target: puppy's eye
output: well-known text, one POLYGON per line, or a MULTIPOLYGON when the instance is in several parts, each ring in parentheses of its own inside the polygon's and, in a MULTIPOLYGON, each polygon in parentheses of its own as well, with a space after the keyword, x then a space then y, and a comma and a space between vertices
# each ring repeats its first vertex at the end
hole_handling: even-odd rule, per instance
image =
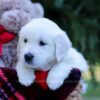
POLYGON ((42 41, 40 41, 39 44, 41 46, 45 46, 47 44, 42 41))
POLYGON ((27 39, 24 39, 24 42, 27 43, 27 39))

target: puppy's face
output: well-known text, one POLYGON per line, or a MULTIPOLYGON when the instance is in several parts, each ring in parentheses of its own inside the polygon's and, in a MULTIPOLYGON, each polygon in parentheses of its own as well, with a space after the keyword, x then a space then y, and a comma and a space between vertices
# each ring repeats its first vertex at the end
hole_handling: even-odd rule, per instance
POLYGON ((34 20, 30 23, 23 27, 21 31, 20 32, 19 40, 18 51, 19 61, 23 63, 25 66, 37 69, 48 70, 55 64, 60 60, 61 56, 64 52, 66 49, 66 53, 71 43, 70 42, 68 38, 65 37, 67 37, 63 31, 54 23, 46 19, 41 19, 43 18, 35 20, 34 20))
POLYGON ((55 48, 54 41, 51 36, 50 37, 47 33, 46 35, 46 32, 42 30, 40 31, 35 31, 31 30, 31 32, 27 32, 27 34, 22 34, 20 37, 20 51, 19 56, 20 56, 23 63, 29 67, 42 69, 42 68, 46 67, 46 68, 51 66, 48 65, 54 64, 56 62, 55 53, 55 48))

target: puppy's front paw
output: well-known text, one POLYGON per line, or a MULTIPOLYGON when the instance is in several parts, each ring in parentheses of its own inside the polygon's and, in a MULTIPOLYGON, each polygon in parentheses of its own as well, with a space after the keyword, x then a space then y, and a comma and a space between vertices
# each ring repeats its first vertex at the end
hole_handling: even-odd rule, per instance
POLYGON ((25 74, 27 75, 21 76, 19 77, 19 81, 22 85, 26 86, 30 86, 34 81, 35 79, 35 75, 29 75, 25 74))
POLYGON ((62 78, 62 77, 57 76, 57 74, 49 74, 47 78, 47 83, 48 87, 52 90, 56 90, 56 89, 60 88, 61 84, 62 86, 64 81, 62 78))

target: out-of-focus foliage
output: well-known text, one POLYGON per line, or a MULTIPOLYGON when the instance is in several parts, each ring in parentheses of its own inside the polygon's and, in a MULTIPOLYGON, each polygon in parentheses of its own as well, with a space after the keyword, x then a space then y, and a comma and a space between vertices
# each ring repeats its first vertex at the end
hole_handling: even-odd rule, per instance
POLYGON ((41 2, 44 7, 45 12, 45 16, 51 19, 56 22, 59 26, 67 32, 72 42, 74 47, 75 47, 84 54, 86 58, 91 62, 89 63, 95 64, 97 61, 100 62, 100 0, 33 0, 33 2, 41 2))

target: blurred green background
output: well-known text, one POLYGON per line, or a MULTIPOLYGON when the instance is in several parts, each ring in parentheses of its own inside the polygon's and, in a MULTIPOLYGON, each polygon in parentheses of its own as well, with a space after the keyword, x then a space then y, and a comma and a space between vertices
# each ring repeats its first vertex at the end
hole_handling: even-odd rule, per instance
POLYGON ((72 42, 74 47, 78 49, 78 51, 82 52, 85 57, 87 60, 89 64, 89 72, 87 72, 83 75, 86 80, 89 84, 88 86, 89 86, 87 93, 83 96, 88 98, 84 100, 100 100, 100 84, 99 86, 100 80, 100 0, 33 0, 33 2, 39 2, 43 5, 45 12, 45 17, 49 18, 57 23, 60 27, 66 31, 72 42), (90 98, 92 99, 87 99, 90 98))

